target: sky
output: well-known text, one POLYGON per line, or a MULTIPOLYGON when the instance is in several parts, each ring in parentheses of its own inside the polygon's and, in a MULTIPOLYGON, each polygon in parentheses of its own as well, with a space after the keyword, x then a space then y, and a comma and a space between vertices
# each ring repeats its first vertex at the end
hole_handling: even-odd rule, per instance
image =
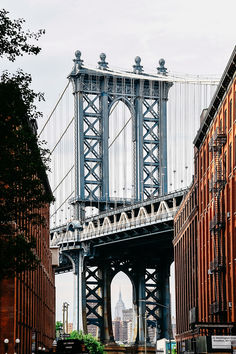
MULTIPOLYGON (((46 101, 38 107, 43 112, 44 117, 38 125, 41 126, 50 113, 67 82, 67 76, 71 70, 73 64, 74 52, 79 49, 85 64, 93 67, 97 66, 100 53, 106 53, 109 67, 130 70, 137 55, 141 57, 145 72, 155 72, 160 58, 165 58, 167 67, 171 72, 220 77, 236 43, 235 18, 236 0, 227 0, 223 2, 219 0, 134 0, 86 0, 0 0, 1 7, 9 11, 11 18, 23 17, 26 21, 25 28, 35 32, 42 27, 47 33, 38 41, 43 50, 37 57, 31 56, 25 56, 20 58, 14 63, 1 59, 1 70, 7 69, 11 71, 21 68, 32 75, 33 79, 32 87, 37 91, 44 92, 46 101)), ((62 301, 70 302, 70 320, 72 320, 72 274, 56 277, 57 293, 57 318, 61 319, 62 301)), ((129 308, 129 298, 126 293, 130 293, 129 284, 122 283, 125 288, 123 298, 129 308)), ((118 282, 115 294, 119 286, 118 282)))

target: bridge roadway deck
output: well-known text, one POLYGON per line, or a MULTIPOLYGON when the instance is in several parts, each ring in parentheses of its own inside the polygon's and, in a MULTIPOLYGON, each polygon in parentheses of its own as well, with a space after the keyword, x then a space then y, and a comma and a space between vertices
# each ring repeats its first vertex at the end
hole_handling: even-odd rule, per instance
MULTIPOLYGON (((186 191, 185 189, 159 197, 101 213, 95 216, 87 218, 82 228, 81 228, 76 220, 72 221, 67 224, 51 230, 51 245, 59 247, 60 253, 77 250, 83 247, 88 247, 91 261, 97 256, 104 259, 108 257, 113 258, 124 256, 148 258, 148 263, 152 258, 155 263, 155 261, 166 256, 173 259, 173 248, 172 244, 173 234, 173 219, 186 191)), ((56 272, 62 272, 71 270, 71 264, 61 264, 56 272)))

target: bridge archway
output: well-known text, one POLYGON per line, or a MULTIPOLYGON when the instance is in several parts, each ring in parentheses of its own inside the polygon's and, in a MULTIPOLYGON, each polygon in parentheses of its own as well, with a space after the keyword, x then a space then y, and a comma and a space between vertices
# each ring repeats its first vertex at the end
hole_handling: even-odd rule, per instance
POLYGON ((130 343, 134 342, 135 336, 134 330, 136 327, 137 315, 135 310, 134 301, 134 296, 135 290, 134 285, 132 281, 128 275, 122 271, 118 271, 114 276, 111 282, 111 296, 112 318, 112 324, 114 340, 117 342, 130 343))
POLYGON ((109 156, 109 194, 111 199, 115 199, 118 197, 123 199, 134 198, 135 193, 134 186, 135 186, 134 175, 135 148, 133 136, 134 126, 134 114, 133 109, 129 101, 123 97, 112 101, 111 105, 109 107, 109 138, 108 142, 109 156))

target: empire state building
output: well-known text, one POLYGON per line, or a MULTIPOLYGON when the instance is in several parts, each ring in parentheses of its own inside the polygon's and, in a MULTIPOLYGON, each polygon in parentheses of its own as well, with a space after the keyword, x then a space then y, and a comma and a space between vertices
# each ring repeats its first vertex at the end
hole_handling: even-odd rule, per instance
POLYGON ((119 298, 115 307, 115 320, 116 320, 120 319, 119 320, 123 321, 123 310, 125 310, 125 306, 123 300, 122 301, 121 291, 119 291, 119 298))

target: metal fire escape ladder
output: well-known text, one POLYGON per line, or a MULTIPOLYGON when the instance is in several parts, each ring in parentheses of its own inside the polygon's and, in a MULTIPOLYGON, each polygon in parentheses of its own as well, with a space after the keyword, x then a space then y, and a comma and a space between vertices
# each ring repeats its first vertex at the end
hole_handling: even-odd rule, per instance
POLYGON ((222 197, 222 191, 224 187, 225 183, 225 173, 221 157, 223 147, 226 142, 227 137, 224 133, 217 128, 209 144, 209 151, 211 151, 213 155, 213 162, 215 170, 212 180, 210 182, 210 192, 212 193, 213 203, 213 209, 214 215, 210 222, 210 231, 212 235, 214 248, 214 260, 210 262, 209 274, 212 274, 213 278, 214 287, 215 293, 215 300, 210 306, 210 314, 213 315, 217 314, 225 310, 224 301, 224 297, 222 288, 221 283, 224 276, 225 263, 224 250, 222 246, 222 231, 224 228, 224 201, 222 197))

